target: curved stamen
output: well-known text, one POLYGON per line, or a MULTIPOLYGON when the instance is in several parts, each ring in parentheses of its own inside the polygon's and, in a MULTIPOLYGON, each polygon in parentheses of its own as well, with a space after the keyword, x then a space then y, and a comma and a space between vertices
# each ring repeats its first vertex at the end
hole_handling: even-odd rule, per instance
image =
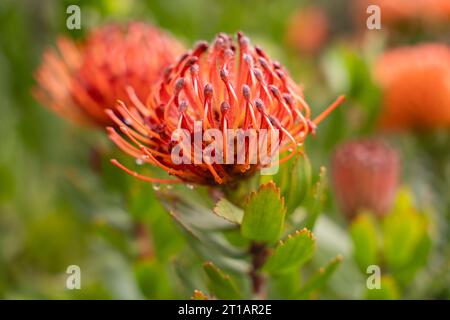
POLYGON ((345 96, 339 96, 329 107, 316 117, 313 121, 314 124, 317 125, 322 121, 335 109, 345 100, 345 96))
POLYGON ((170 184, 174 184, 183 183, 183 181, 176 179, 162 179, 149 177, 141 175, 136 172, 129 169, 123 165, 115 159, 111 159, 110 162, 114 165, 127 173, 132 176, 144 181, 153 183, 170 184))

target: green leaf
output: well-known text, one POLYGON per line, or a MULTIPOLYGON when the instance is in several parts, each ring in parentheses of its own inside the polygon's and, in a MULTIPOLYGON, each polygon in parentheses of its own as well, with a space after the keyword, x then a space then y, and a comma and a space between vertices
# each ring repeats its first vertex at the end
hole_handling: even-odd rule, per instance
POLYGON ((172 189, 162 189, 157 192, 157 196, 167 211, 172 212, 185 224, 189 226, 193 229, 204 231, 216 231, 234 228, 233 224, 219 217, 211 211, 215 204, 210 202, 211 197, 206 194, 206 189, 199 187, 191 190, 184 186, 174 187, 172 189))
POLYGON ((204 263, 204 269, 208 277, 209 281, 208 285, 209 289, 213 295, 220 299, 240 299, 240 294, 237 286, 230 276, 226 274, 217 267, 211 262, 204 263))
POLYGON ((320 268, 318 272, 310 277, 300 290, 297 295, 297 299, 306 299, 314 292, 318 290, 324 286, 340 264, 343 258, 339 255, 328 263, 328 265, 322 268, 320 268))
POLYGON ((284 198, 281 198, 280 191, 272 181, 268 183, 260 186, 257 192, 251 192, 244 210, 244 215, 241 228, 242 235, 247 238, 254 241, 272 243, 278 240, 283 226, 286 210, 284 202, 284 198))
POLYGON ((395 280, 401 285, 407 285, 412 281, 416 272, 427 263, 428 255, 432 245, 431 239, 428 228, 429 224, 427 216, 423 213, 418 211, 414 208, 412 195, 410 191, 406 189, 402 189, 398 194, 394 208, 390 214, 386 216, 383 222, 384 245, 383 249, 384 257, 387 265, 390 269, 395 280))
POLYGON ((395 281, 392 277, 388 276, 382 276, 381 279, 381 285, 380 289, 367 289, 366 294, 366 299, 373 300, 393 300, 400 299, 400 294, 399 290, 395 281))
POLYGON ((422 215, 418 213, 412 207, 411 209, 393 212, 385 218, 383 226, 384 240, 384 254, 388 266, 394 270, 400 271, 404 268, 408 267, 408 264, 415 260, 414 254, 417 246, 426 232, 427 224, 422 215))
POLYGON ((407 284, 413 280, 415 274, 419 269, 427 264, 429 253, 432 247, 432 242, 431 238, 427 233, 423 233, 416 245, 414 251, 412 255, 412 259, 407 263, 407 267, 397 273, 394 273, 399 282, 407 284))
POLYGON ((325 200, 325 193, 327 186, 326 170, 325 166, 320 168, 319 179, 316 184, 313 197, 313 202, 311 208, 308 213, 305 225, 306 229, 313 230, 316 221, 319 215, 322 211, 325 200))
POLYGON ((233 223, 240 224, 242 223, 244 212, 243 210, 233 204, 225 198, 221 198, 217 203, 213 210, 217 215, 233 223))
POLYGON ((280 241, 273 253, 268 259, 264 266, 264 270, 273 273, 283 273, 299 267, 311 258, 314 252, 316 242, 311 232, 306 229, 297 232, 293 235, 289 235, 285 241, 280 241))
POLYGON ((311 165, 309 159, 304 155, 299 155, 291 159, 286 163, 281 166, 276 174, 271 176, 261 176, 260 180, 263 184, 273 180, 280 189, 282 195, 286 200, 287 214, 291 214, 303 201, 310 188, 311 180, 311 165))
POLYGON ((237 248, 230 244, 225 237, 222 231, 228 231, 237 229, 235 224, 225 220, 213 213, 212 209, 214 205, 206 193, 204 188, 198 187, 191 190, 185 186, 175 186, 170 189, 161 188, 157 193, 159 199, 168 211, 173 220, 184 234, 186 239, 191 246, 201 256, 203 260, 212 261, 231 270, 238 272, 242 268, 247 268, 247 261, 241 258, 246 255, 245 249, 237 248))
POLYGON ((286 200, 286 204, 288 213, 292 213, 303 201, 306 195, 309 191, 311 183, 311 165, 308 158, 305 156, 295 158, 286 175, 289 182, 287 185, 286 189, 284 189, 282 193, 286 200))
POLYGON ((269 279, 269 299, 295 299, 296 293, 300 290, 301 278, 300 271, 295 269, 291 269, 293 270, 280 274, 272 275, 269 279))
POLYGON ((365 273, 368 266, 377 264, 377 253, 378 249, 377 232, 374 219, 369 213, 363 213, 358 216, 352 223, 350 229, 350 233, 353 241, 354 251, 354 257, 361 271, 365 273))
POLYGON ((247 250, 251 243, 251 241, 243 237, 241 233, 240 229, 236 228, 236 229, 224 231, 223 234, 228 242, 232 245, 239 248, 245 248, 245 250, 247 250))

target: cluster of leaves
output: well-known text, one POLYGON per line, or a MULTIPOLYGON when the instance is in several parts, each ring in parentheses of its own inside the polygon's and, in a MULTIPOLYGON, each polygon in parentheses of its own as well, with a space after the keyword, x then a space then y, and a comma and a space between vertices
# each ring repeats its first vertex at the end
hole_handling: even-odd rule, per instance
POLYGON ((256 297, 299 299, 309 298, 323 286, 336 269, 341 260, 340 255, 315 272, 310 272, 309 277, 301 280, 302 268, 312 258, 316 248, 316 240, 312 232, 323 198, 325 174, 324 169, 315 188, 310 188, 311 170, 307 158, 298 158, 281 167, 278 173, 270 179, 266 176, 256 177, 243 183, 246 186, 224 192, 216 189, 197 188, 191 189, 185 186, 177 188, 159 190, 157 195, 184 232, 190 243, 205 261, 203 268, 206 282, 198 281, 196 289, 207 290, 207 294, 196 291, 195 298, 212 297, 223 299, 234 299, 256 297), (298 207, 306 203, 305 198, 311 198, 306 208, 308 213, 300 223, 293 223, 291 216, 298 207))
POLYGON ((382 271, 381 290, 367 290, 367 297, 373 299, 397 299, 401 297, 402 289, 411 284, 418 270, 426 264, 431 245, 428 219, 425 214, 416 210, 412 202, 411 194, 403 189, 399 194, 395 205, 391 213, 378 222, 370 212, 361 213, 351 224, 350 231, 354 246, 354 257, 362 272, 366 274, 368 266, 375 265, 380 266, 382 271))

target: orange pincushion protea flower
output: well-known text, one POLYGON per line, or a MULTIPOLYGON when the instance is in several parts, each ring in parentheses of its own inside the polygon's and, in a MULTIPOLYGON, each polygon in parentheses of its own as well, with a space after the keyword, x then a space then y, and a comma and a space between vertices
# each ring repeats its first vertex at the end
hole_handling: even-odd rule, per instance
POLYGON ((324 10, 319 7, 310 7, 306 8, 303 8, 295 12, 289 20, 286 37, 290 46, 296 49, 300 52, 313 54, 321 49, 327 40, 329 29, 329 25, 327 16, 324 10))
POLYGON ((154 26, 134 21, 126 26, 112 24, 101 27, 92 31, 84 42, 79 44, 65 37, 58 38, 57 50, 49 49, 43 54, 43 62, 36 73, 38 85, 34 90, 34 95, 41 103, 62 116, 77 123, 102 125, 111 124, 111 120, 104 112, 105 108, 113 108, 117 98, 128 103, 136 97, 144 99, 148 96, 151 86, 160 76, 163 69, 175 60, 182 52, 183 48, 177 41, 154 26), (132 93, 127 92, 130 86, 134 89, 132 93))
POLYGON ((347 218, 352 219, 361 210, 368 210, 379 216, 387 214, 391 207, 398 187, 398 183, 400 172, 400 161, 397 152, 386 144, 380 141, 374 140, 359 140, 348 142, 338 147, 336 150, 332 160, 332 175, 335 195, 343 213, 347 218))
MULTIPOLYGON (((110 110, 106 111, 121 130, 122 135, 112 128, 108 128, 110 137, 123 151, 142 161, 162 168, 180 179, 159 179, 142 176, 126 168, 115 160, 111 162, 129 173, 146 181, 159 183, 186 182, 209 185, 230 183, 253 173, 264 166, 259 160, 255 163, 250 163, 251 154, 248 147, 238 152, 230 149, 225 130, 255 130, 259 135, 262 130, 279 132, 279 148, 280 156, 278 163, 283 163, 295 154, 298 146, 324 117, 342 101, 342 97, 315 119, 311 120, 310 108, 303 98, 302 88, 296 85, 279 63, 272 61, 261 49, 250 44, 248 38, 239 33, 237 47, 229 35, 219 34, 210 48, 206 42, 201 42, 191 51, 181 56, 178 61, 167 69, 164 76, 155 87, 146 105, 136 99, 131 106, 119 101, 116 111, 110 110), (176 164, 173 160, 172 155, 174 144, 171 138, 177 130, 181 129, 195 135, 195 123, 199 123, 202 130, 214 129, 222 133, 223 142, 221 152, 224 158, 231 155, 232 163, 206 163, 208 161, 176 164), (236 158, 243 155, 244 163, 237 164, 236 158)), ((203 141, 196 145, 204 152, 211 143, 203 141)), ((195 151, 196 144, 193 138, 187 142, 195 151)), ((183 155, 190 159, 194 157, 189 153, 183 155)))
POLYGON ((450 47, 443 44, 425 44, 421 45, 394 49, 386 53, 376 62, 375 75, 384 91, 384 99, 381 117, 381 125, 388 129, 423 129, 446 128, 450 127, 450 47))

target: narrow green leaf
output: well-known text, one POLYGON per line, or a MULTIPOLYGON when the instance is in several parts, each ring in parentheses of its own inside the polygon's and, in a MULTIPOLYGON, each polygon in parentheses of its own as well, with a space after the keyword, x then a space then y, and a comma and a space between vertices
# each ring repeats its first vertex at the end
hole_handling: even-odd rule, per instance
POLYGON ((405 268, 398 270, 393 271, 393 275, 394 277, 400 285, 406 285, 410 283, 414 280, 415 275, 418 270, 424 266, 427 265, 428 257, 432 247, 432 243, 431 236, 424 232, 416 244, 414 250, 414 252, 411 256, 411 260, 407 263, 405 268))
POLYGON ((383 226, 384 242, 384 254, 388 266, 394 270, 400 270, 408 266, 409 263, 414 260, 415 249, 425 231, 424 228, 425 224, 419 213, 415 212, 414 208, 410 208, 409 210, 394 212, 385 218, 383 226))
POLYGON ((225 198, 221 198, 216 204, 213 210, 217 215, 233 223, 240 224, 241 224, 243 218, 244 212, 243 210, 236 206, 225 198))
POLYGON ((271 273, 283 273, 299 267, 311 258, 314 252, 316 242, 311 232, 307 228, 288 236, 288 238, 284 241, 280 241, 273 253, 268 259, 264 267, 264 270, 271 273))
POLYGON ((317 183, 316 183, 312 206, 308 213, 305 225, 306 229, 313 230, 316 221, 323 208, 323 204, 325 201, 325 193, 327 185, 326 172, 326 167, 320 167, 319 179, 317 183))
POLYGON ((174 212, 170 212, 170 214, 173 219, 178 225, 180 229, 186 236, 186 238, 192 247, 199 251, 199 252, 205 259, 217 261, 226 258, 229 263, 227 266, 231 269, 235 266, 234 259, 239 259, 239 261, 244 262, 242 259, 244 252, 229 244, 223 234, 219 233, 203 232, 200 231, 183 222, 174 212))
POLYGON ((350 229, 351 236, 353 241, 354 251, 354 257, 358 265, 362 272, 366 272, 367 266, 377 264, 377 253, 378 249, 377 232, 374 219, 369 213, 363 213, 358 216, 352 223, 350 229))
POLYGON ((193 248, 201 254, 204 260, 210 260, 217 262, 231 270, 234 270, 246 263, 242 258, 245 253, 244 248, 240 249, 235 247, 228 242, 223 233, 218 231, 228 231, 237 229, 235 225, 219 217, 212 212, 213 203, 207 200, 205 194, 201 188, 192 189, 175 187, 171 189, 161 189, 158 193, 158 198, 169 212, 169 213, 176 225, 184 234, 186 239, 193 248))
POLYGON ((428 255, 432 244, 429 232, 429 221, 426 214, 415 209, 412 195, 410 190, 406 189, 401 189, 397 196, 394 208, 389 215, 384 218, 383 223, 383 250, 385 261, 397 283, 401 286, 409 284, 413 279, 417 271, 427 263, 428 255))
POLYGON ((238 288, 230 276, 226 274, 217 267, 211 262, 204 263, 204 269, 208 277, 209 281, 208 285, 209 289, 213 295, 220 299, 240 299, 240 294, 238 288))
POLYGON ((291 213, 302 203, 310 189, 311 179, 311 165, 309 160, 306 156, 295 158, 293 164, 288 168, 290 169, 287 174, 289 183, 286 188, 282 193, 286 200, 286 204, 289 215, 291 213))
POLYGON ((286 210, 284 203, 284 198, 281 198, 280 191, 272 181, 266 184, 261 185, 257 192, 252 192, 249 197, 244 211, 244 215, 241 228, 242 235, 247 238, 255 241, 272 243, 278 240, 283 226, 286 210))
POLYGON ((271 176, 261 176, 260 179, 261 183, 266 183, 272 180, 280 188, 282 196, 286 199, 287 214, 291 214, 303 201, 309 191, 311 182, 311 166, 308 158, 304 155, 299 155, 291 159, 286 163, 281 166, 276 174, 271 176))
POLYGON ((297 297, 300 299, 307 299, 310 295, 312 293, 318 290, 324 286, 335 271, 342 261, 343 257, 339 255, 333 259, 324 267, 320 268, 318 272, 310 277, 302 287, 300 291, 298 292, 297 297))

